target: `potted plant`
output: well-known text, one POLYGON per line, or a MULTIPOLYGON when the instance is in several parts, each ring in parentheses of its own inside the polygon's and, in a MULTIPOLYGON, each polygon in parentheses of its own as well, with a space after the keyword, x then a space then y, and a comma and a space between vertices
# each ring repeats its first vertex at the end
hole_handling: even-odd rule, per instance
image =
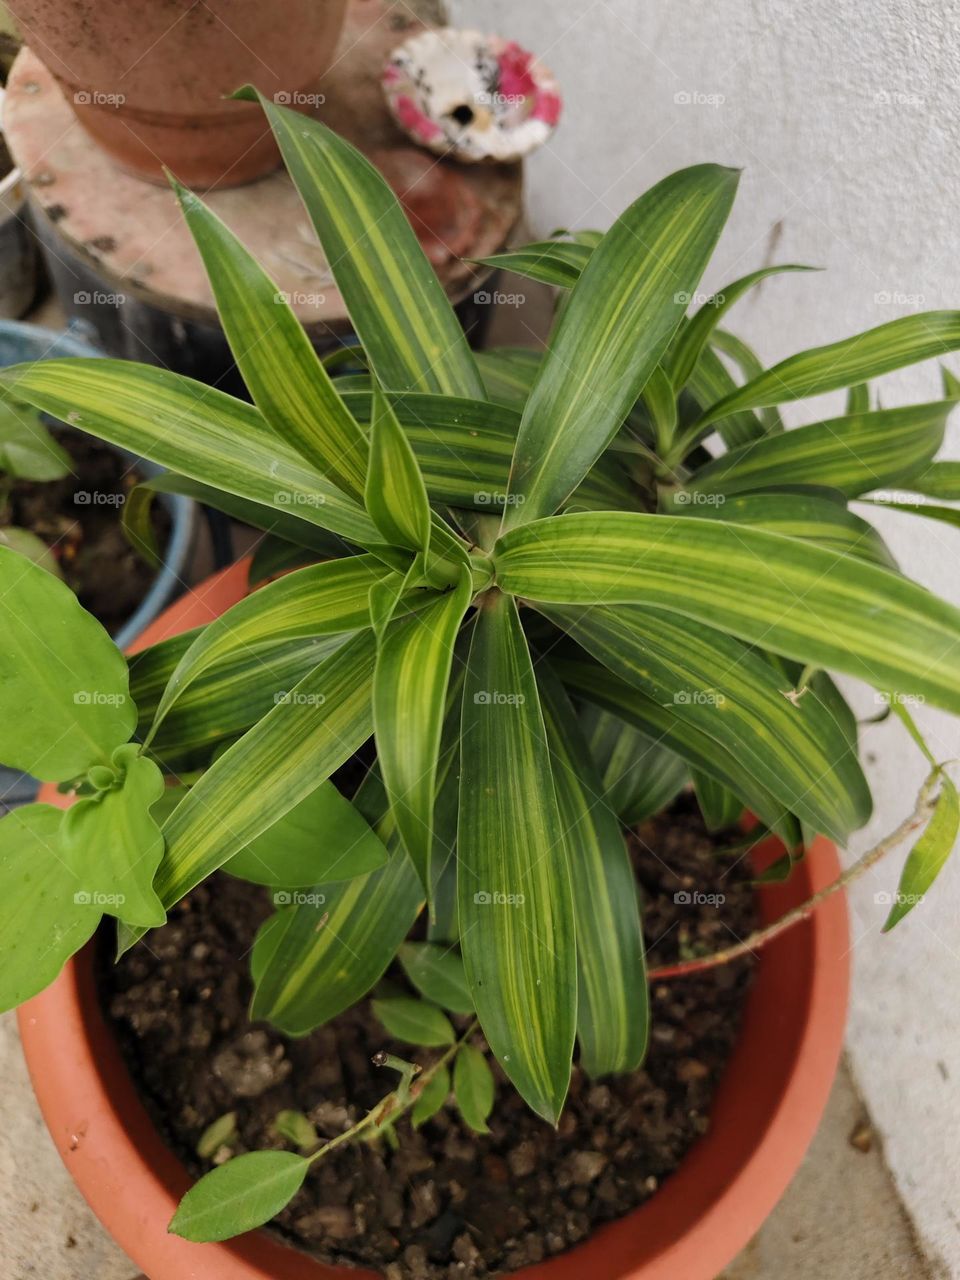
MULTIPOLYGON (((958 834, 958 792, 938 761, 903 824, 842 874, 831 846, 867 821, 872 799, 857 757, 857 723, 826 669, 866 679, 927 750, 908 713, 911 696, 960 711, 960 612, 899 574, 878 534, 847 503, 895 485, 919 496, 901 505, 937 519, 954 514, 924 499, 958 496, 957 465, 936 460, 956 387, 931 405, 871 409, 866 383, 886 371, 960 347, 960 312, 917 314, 764 368, 717 324, 745 289, 781 267, 751 274, 685 315, 735 196, 737 173, 705 164, 671 175, 633 203, 606 234, 529 247, 509 263, 570 288, 545 354, 472 354, 395 198, 370 164, 328 129, 260 99, 352 314, 369 373, 334 383, 267 275, 195 194, 177 186, 253 406, 158 368, 104 360, 27 364, 0 377, 7 393, 172 469, 294 544, 272 568, 317 556, 247 596, 245 564, 220 576, 162 620, 128 668, 60 582, 1 550, 0 752, 49 781, 48 800, 0 822, 0 992, 7 1007, 35 996, 91 936, 102 914, 117 918, 123 965, 170 911, 175 931, 137 971, 153 993, 133 1020, 155 1028, 153 1077, 171 1078, 169 1005, 197 1013, 183 1041, 209 1046, 237 994, 236 956, 254 922, 252 1014, 203 1083, 248 1099, 299 1070, 331 1115, 287 1107, 272 1119, 267 1150, 250 1150, 246 1103, 211 1117, 194 1136, 205 1173, 168 1219, 188 1180, 148 1123, 95 1000, 89 950, 21 1012, 28 1058, 51 1131, 89 1199, 150 1277, 325 1276, 330 1268, 252 1229, 300 1202, 323 1224, 325 1257, 375 1265, 391 1276, 520 1265, 511 1212, 553 1195, 574 1227, 544 1228, 539 1276, 712 1277, 759 1225, 801 1158, 829 1089, 842 1037, 848 943, 840 889, 896 844, 921 831, 891 898, 890 927, 927 891, 958 834), (632 1204, 652 1199, 566 1256, 567 1245, 631 1205, 598 1205, 605 1163, 644 1171, 644 1152, 610 1146, 624 1130, 615 1081, 627 1080, 632 1115, 653 1106, 641 1064, 657 1059, 672 990, 711 971, 736 984, 726 964, 755 951, 762 957, 708 1132, 667 1180, 640 1178, 632 1204), (692 780, 707 826, 728 829, 745 807, 768 835, 753 853, 760 914, 731 946, 678 920, 670 956, 656 933, 644 940, 635 878, 642 839, 678 853, 683 806, 627 847, 623 829, 666 805, 692 780), (360 1235, 396 1241, 408 1226, 387 1193, 425 1171, 403 1162, 406 1143, 431 1167, 431 1132, 470 1178, 468 1201, 499 1185, 496 1249, 470 1224, 447 1244, 376 1258, 343 1244, 364 1176, 376 1177, 381 1217, 360 1235), (553 1138, 506 1162, 512 1127, 568 1141, 591 1106, 596 1139, 564 1150, 562 1177, 537 1159, 553 1138), (777 405, 850 386, 845 414, 784 433, 777 405), (343 1070, 361 1082, 354 1097, 324 1099, 322 1083, 343 1070), (203 968, 221 954, 210 920, 226 911, 230 968, 203 968), (255 920, 234 887, 245 879, 268 889, 255 920), (38 618, 55 661, 34 667, 38 618), (307 1195, 336 1160, 328 1201, 307 1195), (156 986, 157 964, 190 987, 156 986), (719 351, 745 370, 734 380, 719 351)), ((654 879, 664 913, 710 896, 745 850, 729 835, 683 879, 654 879)), ((733 1016, 697 1009, 697 1021, 722 1039, 733 1016)), ((704 1065, 688 1055, 677 1071, 692 1084, 704 1065)), ((682 996, 673 1030, 690 1035, 682 996)))

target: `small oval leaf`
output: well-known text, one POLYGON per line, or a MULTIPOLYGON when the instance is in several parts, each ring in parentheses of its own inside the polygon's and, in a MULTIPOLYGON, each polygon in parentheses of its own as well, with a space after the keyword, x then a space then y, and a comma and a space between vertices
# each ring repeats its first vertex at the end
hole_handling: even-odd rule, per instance
POLYGON ((311 1162, 290 1151, 260 1151, 241 1155, 214 1169, 199 1180, 183 1198, 168 1228, 171 1233, 193 1242, 214 1242, 230 1238, 264 1224, 283 1209, 301 1187, 311 1162))
POLYGON ((454 1013, 467 1014, 474 1012, 474 1003, 467 982, 462 959, 457 951, 436 944, 409 942, 400 947, 399 958, 408 979, 425 998, 454 1013))
POLYGON ((417 1098, 412 1110, 411 1120, 413 1126, 416 1130, 438 1113, 445 1103, 451 1088, 450 1074, 447 1066, 441 1066, 426 1084, 417 1098))
POLYGON ((427 1047, 435 1047, 452 1044, 455 1039, 453 1028, 444 1013, 433 1004, 407 997, 372 1000, 373 1012, 391 1036, 406 1043, 427 1047))
POLYGON ((494 1078, 490 1067, 483 1053, 466 1043, 459 1049, 454 1068, 454 1090, 458 1107, 464 1120, 473 1131, 481 1134, 489 1132, 486 1122, 493 1108, 495 1089, 494 1078))

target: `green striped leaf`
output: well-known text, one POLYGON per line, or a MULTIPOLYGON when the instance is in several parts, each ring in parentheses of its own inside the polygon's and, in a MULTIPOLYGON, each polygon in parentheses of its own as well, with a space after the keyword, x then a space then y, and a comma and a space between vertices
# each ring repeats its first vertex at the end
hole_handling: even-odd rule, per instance
POLYGON ((635 1070, 644 1058, 649 1030, 649 1003, 636 881, 617 818, 603 798, 601 781, 592 765, 587 745, 578 727, 575 712, 555 674, 541 662, 537 675, 560 814, 564 829, 576 924, 578 987, 577 1030, 583 1068, 592 1077, 635 1070))
POLYGON ((375 388, 373 394, 370 457, 364 493, 366 508, 387 544, 425 553, 430 543, 431 515, 426 489, 413 450, 398 422, 392 408, 379 389, 375 388))
POLYGON ((907 477, 926 469, 942 443, 947 416, 955 405, 951 400, 832 419, 804 426, 735 448, 697 471, 686 487, 692 492, 729 494, 788 485, 815 485, 832 488, 850 498, 885 485, 904 482, 907 477))
POLYGON ((458 844, 458 895, 461 941, 466 972, 483 1031, 494 1054, 527 1103, 543 1118, 556 1124, 567 1092, 576 1024, 577 992, 575 926, 561 815, 558 807, 533 668, 514 601, 495 592, 484 599, 478 613, 464 687, 458 844))
POLYGON ((524 277, 553 286, 571 288, 577 283, 593 251, 591 247, 575 242, 552 240, 531 243, 516 249, 507 251, 474 261, 493 268, 507 270, 524 277))
POLYGON ((129 695, 126 663, 102 625, 82 608, 70 588, 57 577, 13 549, 0 545, 0 687, 3 691, 3 714, 0 718, 0 757, 8 766, 28 772, 45 781, 68 781, 94 764, 109 765, 112 750, 128 741, 136 722, 136 709, 129 695))
POLYGON ((805 351, 782 361, 710 407, 696 425, 699 431, 734 411, 780 404, 850 386, 960 347, 960 311, 936 311, 909 315, 835 343, 805 351))
MULTIPOLYGON (((281 150, 287 168, 310 217, 367 358, 382 385, 392 391, 421 390, 483 399, 482 384, 461 326, 397 198, 376 168, 354 146, 317 121, 258 96, 281 150)), ((253 91, 243 91, 253 101, 253 91)))
POLYGON ((634 685, 681 720, 689 722, 750 770, 758 783, 814 828, 842 841, 865 822, 871 813, 871 796, 856 755, 830 712, 822 707, 813 689, 796 702, 789 700, 782 676, 759 652, 710 627, 657 609, 628 606, 613 610, 595 606, 589 609, 543 608, 549 618, 622 679, 634 685))
POLYGON ((895 561, 879 534, 868 522, 847 509, 840 494, 837 501, 814 492, 767 492, 725 497, 718 503, 700 501, 683 492, 675 497, 676 508, 702 519, 714 519, 761 528, 788 536, 811 540, 837 552, 856 556, 893 570, 897 569, 895 561), (680 505, 681 495, 688 500, 680 505))
MULTIPOLYGON (((764 370, 763 364, 751 347, 740 337, 728 331, 716 329, 711 338, 711 346, 721 355, 725 356, 737 366, 743 383, 759 376, 764 370)), ((764 429, 764 434, 775 434, 784 430, 784 424, 778 409, 772 405, 758 410, 757 415, 764 429)))
POLYGON ((666 746, 694 768, 710 776, 744 798, 745 803, 770 829, 778 832, 789 848, 799 843, 799 826, 784 806, 763 787, 737 757, 727 752, 695 724, 674 715, 672 706, 665 707, 636 687, 618 678, 608 669, 581 653, 571 657, 563 656, 554 660, 553 664, 568 690, 604 709, 618 715, 650 737, 666 746))
MULTIPOLYGON (((414 452, 432 501, 500 513, 506 501, 509 471, 520 422, 520 414, 514 407, 454 397, 416 393, 388 398, 414 452)), ((602 458, 585 478, 574 495, 577 502, 596 507, 632 505, 632 488, 628 477, 612 458, 602 458)), ((370 421, 372 397, 369 387, 345 391, 344 399, 360 423, 370 421)))
MULTIPOLYGON (((151 739, 151 752, 165 768, 176 770, 207 765, 213 747, 246 731, 291 692, 301 680, 352 637, 349 633, 291 641, 233 655, 191 682, 177 698, 151 739)), ((137 656, 131 687, 140 693, 138 735, 145 738, 152 730, 152 723, 169 675, 198 633, 192 633, 180 646, 164 641, 155 660, 152 650, 137 656)))
POLYGON ((66 422, 194 480, 331 531, 361 546, 382 540, 363 509, 270 432, 259 412, 247 403, 167 370, 129 362, 98 358, 39 361, 31 365, 14 366, 0 372, 0 391, 8 391, 66 422))
POLYGON ((288 1035, 302 1035, 322 1025, 364 996, 382 977, 419 912, 424 897, 419 878, 401 846, 392 817, 383 817, 387 799, 377 781, 368 778, 355 802, 391 850, 390 861, 377 872, 342 883, 317 885, 301 904, 273 918, 283 923, 259 934, 250 962, 256 985, 250 1017, 269 1020, 288 1035))
POLYGON ((689 779, 689 771, 683 759, 621 718, 588 703, 581 710, 579 720, 591 757, 599 773, 604 801, 626 826, 634 826, 664 808, 678 795, 689 779))
POLYGON ((960 462, 946 460, 935 462, 919 475, 910 478, 910 489, 930 497, 948 500, 960 500, 960 462))
MULTIPOLYGON (((701 354, 700 358, 687 383, 686 390, 702 411, 735 390, 738 384, 712 347, 707 347, 701 354)), ((763 438, 766 433, 765 423, 753 412, 740 412, 726 416, 713 424, 713 429, 717 431, 729 449, 750 441, 763 438)))
POLYGON ((373 690, 373 714, 379 763, 401 837, 428 895, 432 879, 434 832, 433 818, 438 764, 447 691, 456 638, 472 594, 470 571, 463 568, 457 586, 389 630, 379 646, 373 690))
POLYGON ((370 693, 376 644, 371 633, 362 631, 320 664, 209 769, 163 825, 166 850, 156 880, 157 892, 168 907, 268 828, 319 785, 359 748, 372 731, 370 693))
POLYGON ((620 217, 591 256, 558 321, 522 419, 511 476, 511 502, 504 513, 505 528, 524 524, 559 508, 618 431, 663 354, 686 309, 685 298, 694 291, 730 211, 738 176, 734 170, 703 164, 674 174, 652 188, 620 217))
POLYGON ((219 217, 195 194, 172 179, 172 185, 207 272, 222 325, 235 360, 253 400, 277 435, 349 496, 362 501, 368 449, 366 438, 338 395, 286 297, 219 217))
POLYGON ((503 591, 548 603, 587 604, 638 603, 671 610, 799 661, 836 669, 897 692, 922 694, 946 709, 960 712, 960 611, 898 575, 858 559, 761 529, 687 517, 610 512, 564 515, 515 530, 501 538, 495 556, 497 580, 503 591))
MULTIPOLYGON (((183 655, 173 672, 158 705, 150 735, 151 739, 167 713, 192 682, 217 665, 236 657, 254 657, 260 647, 272 651, 285 642, 357 630, 367 625, 369 590, 389 574, 389 570, 372 556, 356 556, 299 569, 263 587, 222 614, 202 630, 183 655)), ((277 690, 278 697, 285 696, 285 690, 277 690)))
POLYGON ((664 360, 664 366, 676 392, 685 386, 711 336, 731 307, 750 289, 772 275, 789 272, 817 270, 811 267, 795 264, 780 264, 757 270, 724 287, 705 301, 679 332, 664 360))
POLYGON ((735 826, 743 813, 743 803, 735 794, 706 774, 696 771, 693 776, 693 781, 697 799, 705 825, 710 832, 720 832, 735 826))
POLYGON ((960 509, 940 505, 923 501, 907 501, 884 499, 878 498, 861 499, 871 505, 901 511, 942 522, 955 527, 960 527, 960 509))
POLYGON ((515 409, 521 412, 538 374, 543 357, 543 351, 524 348, 492 348, 476 354, 477 361, 488 397, 492 401, 515 409))
POLYGON ((960 833, 960 796, 955 785, 946 775, 940 774, 940 790, 933 813, 925 830, 911 851, 904 866, 891 910, 882 931, 887 932, 896 926, 927 893, 952 852, 960 833))

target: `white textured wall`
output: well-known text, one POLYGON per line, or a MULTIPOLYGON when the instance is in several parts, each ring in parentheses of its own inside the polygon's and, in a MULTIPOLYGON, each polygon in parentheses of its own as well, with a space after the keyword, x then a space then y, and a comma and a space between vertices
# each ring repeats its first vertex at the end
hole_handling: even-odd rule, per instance
MULTIPOLYGON (((529 164, 528 205, 535 230, 606 225, 632 199, 664 174, 689 163, 710 159, 744 168, 740 197, 706 284, 719 285, 768 261, 799 261, 825 266, 829 274, 771 280, 735 311, 730 323, 769 360, 855 332, 918 308, 960 307, 960 3, 929 0, 726 0, 595 0, 451 0, 454 21, 502 31, 537 51, 560 74, 567 110, 554 141, 529 164)), ((960 856, 943 874, 934 894, 888 937, 878 935, 885 909, 872 900, 877 889, 894 889, 900 858, 885 863, 854 895, 855 987, 849 1040, 854 1066, 886 1145, 890 1163, 926 1246, 960 1278, 960 856)), ((899 726, 890 723, 865 733, 878 814, 854 849, 889 829, 908 811, 925 769, 899 726)), ((960 603, 960 531, 904 515, 882 522, 902 566, 926 585, 960 603)), ((884 382, 884 403, 937 396, 936 367, 925 366, 884 382)), ((924 707, 918 716, 940 758, 960 757, 960 724, 924 707)), ((949 456, 960 458, 960 411, 947 443, 949 456)), ((859 690, 858 706, 871 713, 873 702, 859 690)))

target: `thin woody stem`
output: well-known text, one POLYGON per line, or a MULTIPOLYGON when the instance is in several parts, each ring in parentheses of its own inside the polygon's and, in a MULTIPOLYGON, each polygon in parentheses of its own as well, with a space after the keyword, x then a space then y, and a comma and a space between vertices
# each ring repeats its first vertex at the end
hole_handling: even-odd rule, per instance
POLYGON ((416 1101, 426 1086, 442 1067, 446 1066, 480 1026, 475 1019, 457 1041, 411 1083, 406 1096, 401 1100, 396 1090, 387 1095, 360 1120, 348 1129, 326 1142, 308 1157, 311 1163, 321 1158, 337 1147, 353 1139, 369 1129, 379 1127, 388 1119, 392 1121, 404 1114, 416 1101))
POLYGON ((936 800, 935 793, 941 772, 938 767, 930 773, 919 793, 914 810, 895 830, 869 849, 836 879, 772 924, 756 931, 736 944, 706 956, 650 969, 647 976, 650 981, 658 981, 705 971, 755 953, 772 940, 796 924, 806 919, 824 901, 835 893, 846 888, 860 878, 891 850, 928 821, 936 800))

